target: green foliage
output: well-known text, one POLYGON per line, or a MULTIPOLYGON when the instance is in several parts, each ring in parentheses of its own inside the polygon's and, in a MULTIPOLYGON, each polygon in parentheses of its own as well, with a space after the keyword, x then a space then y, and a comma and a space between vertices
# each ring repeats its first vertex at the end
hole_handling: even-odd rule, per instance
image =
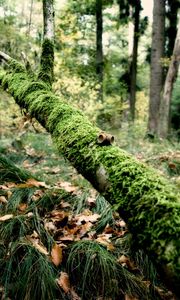
POLYGON ((5 156, 1 154, 0 157, 0 183, 2 184, 4 181, 11 182, 15 180, 17 182, 25 182, 29 177, 30 179, 30 174, 26 171, 19 168, 13 164, 12 164, 10 160, 5 157, 5 156))
POLYGON ((51 300, 56 298, 57 286, 55 280, 57 274, 51 263, 50 263, 46 257, 25 240, 20 241, 22 242, 16 242, 12 243, 10 252, 9 253, 9 259, 3 261, 1 256, 0 264, 1 266, 1 272, 3 269, 3 273, 1 273, 1 282, 5 289, 5 297, 11 296, 15 299, 28 299, 26 300, 35 299, 33 300, 40 299, 44 300, 46 299, 51 300), (18 277, 21 280, 17 280, 18 277))
POLYGON ((139 279, 139 278, 129 272, 119 264, 117 262, 117 257, 108 251, 101 245, 94 241, 83 240, 73 244, 70 248, 70 251, 68 256, 67 265, 68 272, 70 276, 71 282, 78 284, 78 292, 82 297, 84 299, 88 299, 92 300, 99 296, 103 297, 103 299, 110 296, 112 299, 116 299, 121 295, 122 298, 124 293, 125 294, 136 296, 142 299, 151 299, 151 297, 147 290, 145 286, 139 279))

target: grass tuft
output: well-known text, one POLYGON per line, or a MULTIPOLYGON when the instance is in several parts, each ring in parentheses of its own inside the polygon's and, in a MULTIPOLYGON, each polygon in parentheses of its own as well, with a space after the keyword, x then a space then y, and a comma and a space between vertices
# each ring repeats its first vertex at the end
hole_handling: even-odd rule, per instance
POLYGON ((58 291, 57 285, 55 280, 57 275, 57 272, 49 261, 47 257, 41 253, 31 245, 27 243, 22 241, 23 242, 15 242, 12 244, 8 254, 8 259, 4 264, 3 272, 1 275, 1 282, 5 289, 5 297, 13 297, 14 300, 18 299, 35 300, 39 299, 44 300, 49 300, 56 299, 56 295, 58 291))

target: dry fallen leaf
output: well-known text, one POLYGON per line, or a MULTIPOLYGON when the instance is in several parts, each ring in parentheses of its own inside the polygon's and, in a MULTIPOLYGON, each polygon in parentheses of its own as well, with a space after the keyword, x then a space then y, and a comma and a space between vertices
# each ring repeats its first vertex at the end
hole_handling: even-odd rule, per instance
POLYGON ((42 182, 35 180, 37 179, 31 178, 30 178, 24 183, 17 184, 17 187, 23 188, 30 187, 41 187, 48 188, 48 186, 44 183, 46 182, 42 182))
POLYGON ((63 208, 71 207, 71 206, 68 202, 64 202, 63 199, 60 203, 60 207, 63 208))
POLYGON ((82 214, 77 215, 75 216, 75 220, 77 220, 76 224, 79 225, 83 223, 84 222, 88 222, 95 223, 101 216, 98 214, 97 213, 89 215, 86 215, 82 213, 82 214))
POLYGON ((7 204, 8 202, 5 196, 0 196, 0 203, 2 203, 7 204))
POLYGON ((61 271, 60 276, 57 280, 57 282, 61 288, 62 288, 65 293, 68 293, 70 290, 70 285, 69 276, 66 272, 62 272, 61 271))
POLYGON ((67 191, 68 192, 72 193, 76 191, 77 191, 77 186, 72 186, 70 182, 62 181, 60 182, 55 183, 60 187, 67 191))
POLYGON ((18 207, 19 211, 24 212, 27 208, 28 205, 26 203, 22 203, 18 205, 18 207))
POLYGON ((69 216, 69 213, 65 211, 61 210, 52 210, 50 214, 51 218, 56 219, 59 221, 63 220, 64 218, 69 216))
POLYGON ((32 235, 30 236, 26 236, 27 240, 31 242, 34 247, 41 253, 47 256, 48 254, 49 256, 49 254, 46 248, 42 243, 40 240, 38 235, 37 232, 34 231, 32 235))
POLYGON ((51 260, 55 266, 59 266, 62 262, 63 256, 62 251, 62 247, 55 243, 52 248, 51 253, 51 260))
POLYGON ((129 270, 133 270, 137 269, 137 268, 134 263, 130 260, 131 259, 124 255, 121 255, 118 259, 117 261, 122 265, 126 265, 127 266, 129 270))
POLYGON ((38 200, 44 195, 44 191, 42 190, 36 190, 33 195, 32 198, 33 201, 37 201, 38 200))
POLYGON ((92 197, 88 197, 86 201, 87 205, 90 207, 95 207, 96 205, 96 198, 92 197))
POLYGON ((13 214, 8 214, 0 217, 0 221, 2 221, 2 222, 13 218, 14 217, 13 214))
POLYGON ((13 182, 7 182, 6 185, 8 188, 13 188, 17 186, 18 185, 13 182))
POLYGON ((107 247, 108 250, 113 251, 115 248, 110 239, 111 236, 112 238, 112 234, 106 234, 105 233, 98 235, 98 236, 96 240, 97 242, 107 247))

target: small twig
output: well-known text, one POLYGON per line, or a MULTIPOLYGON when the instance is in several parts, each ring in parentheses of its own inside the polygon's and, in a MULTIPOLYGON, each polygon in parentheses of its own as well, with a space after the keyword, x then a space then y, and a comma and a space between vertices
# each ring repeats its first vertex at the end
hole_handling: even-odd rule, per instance
POLYGON ((12 58, 8 55, 5 53, 1 51, 0 52, 0 58, 1 58, 7 62, 9 62, 12 58))

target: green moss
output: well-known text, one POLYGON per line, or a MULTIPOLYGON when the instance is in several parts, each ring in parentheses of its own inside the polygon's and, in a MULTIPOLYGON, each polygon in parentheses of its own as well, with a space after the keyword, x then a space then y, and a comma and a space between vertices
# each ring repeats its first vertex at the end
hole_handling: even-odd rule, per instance
POLYGON ((53 44, 51 40, 46 39, 43 41, 42 48, 41 61, 40 66, 40 70, 37 78, 43 81, 50 86, 51 86, 54 78, 53 70, 54 66, 54 42, 53 44))

